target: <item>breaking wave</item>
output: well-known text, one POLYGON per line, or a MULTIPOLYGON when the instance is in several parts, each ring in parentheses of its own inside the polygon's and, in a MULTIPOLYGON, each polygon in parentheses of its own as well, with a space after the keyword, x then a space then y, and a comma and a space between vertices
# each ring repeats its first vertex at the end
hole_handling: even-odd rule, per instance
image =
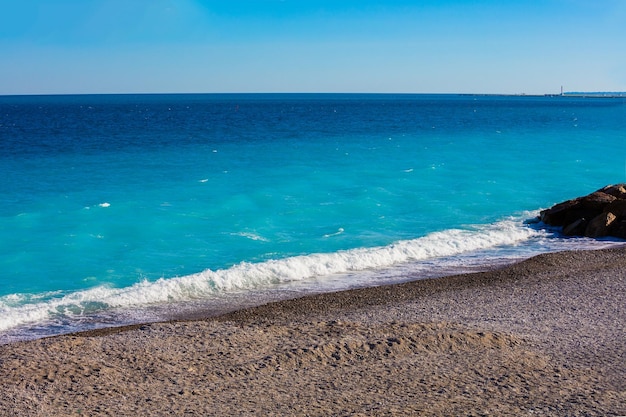
POLYGON ((16 327, 45 322, 75 320, 107 309, 124 308, 139 308, 157 304, 182 302, 214 297, 231 292, 267 288, 273 285, 315 278, 323 284, 324 277, 388 268, 405 263, 436 260, 441 257, 446 257, 503 246, 514 246, 542 233, 526 225, 519 219, 510 219, 491 224, 436 232, 416 239, 399 241, 387 246, 346 250, 329 253, 318 253, 265 261, 258 263, 242 262, 226 269, 205 271, 181 277, 163 278, 153 281, 145 280, 124 288, 101 286, 91 289, 67 293, 58 292, 35 295, 12 294, 0 298, 0 331, 5 331, 16 327))

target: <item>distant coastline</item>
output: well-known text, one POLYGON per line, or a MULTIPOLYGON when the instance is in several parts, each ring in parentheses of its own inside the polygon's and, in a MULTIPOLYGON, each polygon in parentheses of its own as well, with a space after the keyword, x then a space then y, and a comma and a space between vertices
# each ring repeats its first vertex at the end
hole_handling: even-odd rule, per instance
POLYGON ((461 93, 460 96, 492 96, 515 97, 577 97, 600 98, 626 98, 626 92, 565 92, 561 93, 555 93, 537 94, 515 93, 511 94, 483 93, 461 93))
POLYGON ((610 98, 626 98, 626 92, 564 92, 561 96, 572 97, 589 97, 610 98))
POLYGON ((278 96, 285 97, 302 95, 311 96, 393 96, 468 96, 495 97, 499 96, 504 97, 573 97, 626 98, 626 92, 573 92, 551 93, 470 93, 448 93, 390 92, 139 92, 117 93, 97 93, 57 93, 41 94, 37 93, 15 94, 4 94, 0 93, 0 98, 33 97, 56 97, 63 96, 74 97, 81 96, 85 97, 94 96, 200 96, 240 96, 244 95, 251 96, 278 96))

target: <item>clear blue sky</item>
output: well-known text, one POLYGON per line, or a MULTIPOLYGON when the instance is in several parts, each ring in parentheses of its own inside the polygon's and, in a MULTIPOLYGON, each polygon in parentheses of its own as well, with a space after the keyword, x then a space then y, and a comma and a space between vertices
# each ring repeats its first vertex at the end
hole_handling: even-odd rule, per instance
POLYGON ((191 92, 290 92, 557 93, 562 84, 566 91, 626 91, 626 0, 443 0, 437 1, 367 0, 0 0, 0 94, 191 92))

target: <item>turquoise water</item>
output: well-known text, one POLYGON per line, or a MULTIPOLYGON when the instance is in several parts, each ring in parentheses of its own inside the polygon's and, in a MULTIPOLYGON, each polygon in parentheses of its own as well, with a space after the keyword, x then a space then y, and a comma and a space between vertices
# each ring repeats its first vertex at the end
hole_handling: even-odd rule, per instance
POLYGON ((0 298, 0 331, 10 340, 162 317, 189 306, 232 308, 234 303, 253 303, 291 287, 302 293, 390 282, 408 274, 423 276, 498 263, 503 259, 516 259, 547 251, 610 244, 582 239, 563 239, 557 232, 524 223, 542 208, 626 179, 626 102, 624 98, 537 97, 434 95, 234 95, 0 96, 0 298))

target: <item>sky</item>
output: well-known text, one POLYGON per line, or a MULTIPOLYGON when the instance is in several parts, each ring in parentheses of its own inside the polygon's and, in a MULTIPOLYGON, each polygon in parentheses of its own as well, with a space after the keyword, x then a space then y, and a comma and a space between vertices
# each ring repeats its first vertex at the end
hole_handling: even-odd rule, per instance
POLYGON ((63 0, 0 0, 0 94, 174 93, 276 92, 456 93, 531 94, 558 93, 562 85, 565 91, 626 91, 626 0, 385 0, 63 0))

